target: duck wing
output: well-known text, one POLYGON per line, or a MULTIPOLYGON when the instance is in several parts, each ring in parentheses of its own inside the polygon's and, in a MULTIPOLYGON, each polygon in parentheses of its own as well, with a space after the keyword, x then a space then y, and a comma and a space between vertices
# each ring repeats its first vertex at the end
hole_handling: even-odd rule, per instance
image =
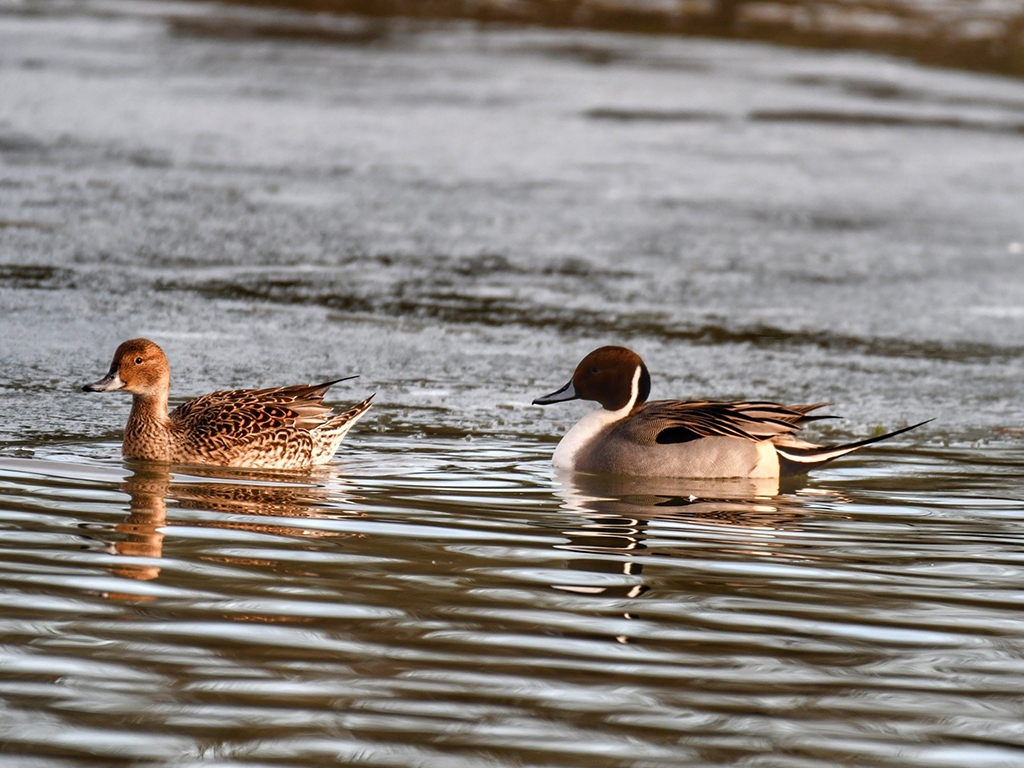
POLYGON ((822 407, 825 403, 789 406, 765 401, 678 401, 667 400, 649 402, 641 407, 632 418, 625 419, 617 428, 625 431, 624 436, 634 442, 644 445, 683 443, 702 438, 716 436, 732 437, 754 441, 760 441, 791 433, 799 429, 801 424, 825 417, 807 415, 812 411, 822 407))
POLYGON ((772 440, 779 457, 781 474, 785 476, 803 474, 860 448, 897 436, 926 424, 929 420, 873 437, 840 445, 822 446, 799 439, 795 434, 806 422, 835 417, 810 415, 814 411, 828 404, 784 405, 762 401, 739 401, 723 402, 701 401, 652 401, 634 412, 634 417, 625 419, 613 428, 624 438, 642 445, 677 444, 714 436, 731 437, 754 441, 772 440))
POLYGON ((333 409, 321 403, 327 391, 336 381, 313 385, 303 385, 263 389, 231 390, 213 392, 182 404, 169 415, 175 425, 192 433, 229 437, 233 435, 243 439, 261 432, 287 428, 310 430, 324 423, 333 409))

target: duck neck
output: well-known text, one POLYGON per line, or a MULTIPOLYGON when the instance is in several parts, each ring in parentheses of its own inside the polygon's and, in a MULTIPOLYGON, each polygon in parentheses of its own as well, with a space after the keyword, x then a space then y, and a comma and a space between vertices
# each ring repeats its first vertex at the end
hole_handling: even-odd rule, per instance
POLYGON ((612 410, 602 406, 587 414, 568 431, 556 447, 552 460, 554 467, 564 469, 576 469, 576 460, 579 453, 590 445, 602 434, 616 424, 631 415, 637 403, 642 369, 638 367, 632 380, 631 395, 628 402, 621 408, 612 410))
POLYGON ((123 453, 126 457, 157 461, 168 461, 170 441, 170 421, 168 415, 168 397, 166 391, 155 394, 133 394, 132 408, 124 434, 123 453))
POLYGON ((168 395, 165 391, 154 394, 133 394, 133 400, 130 420, 138 420, 158 422, 166 421, 168 417, 168 395))

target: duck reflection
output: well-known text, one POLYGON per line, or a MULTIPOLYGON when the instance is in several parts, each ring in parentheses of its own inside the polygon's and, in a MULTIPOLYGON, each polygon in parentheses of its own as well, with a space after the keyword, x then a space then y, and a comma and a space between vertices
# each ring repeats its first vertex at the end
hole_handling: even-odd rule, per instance
MULTIPOLYGON (((288 518, 321 518, 352 514, 338 509, 348 495, 335 468, 327 467, 313 474, 305 473, 300 477, 277 472, 234 472, 220 468, 190 467, 187 474, 173 474, 159 466, 139 466, 122 484, 121 488, 129 497, 129 515, 112 529, 121 536, 105 545, 105 551, 127 558, 110 568, 114 575, 137 580, 154 580, 160 575, 159 560, 162 556, 166 528, 177 523, 167 520, 167 505, 181 509, 205 510, 230 515, 214 520, 188 520, 188 526, 242 530, 277 535, 316 537, 347 536, 352 534, 303 527, 236 519, 232 516, 288 518), (143 559, 149 562, 129 562, 133 560, 143 559)), ((256 562, 232 556, 232 563, 256 562)))
MULTIPOLYGON (((771 533, 797 528, 808 512, 804 496, 834 495, 829 492, 796 487, 781 489, 777 479, 754 479, 696 480, 583 474, 563 471, 556 473, 556 494, 563 500, 562 508, 580 515, 581 523, 560 532, 570 540, 558 548, 594 557, 575 558, 567 564, 572 571, 603 575, 588 582, 585 577, 574 584, 553 584, 554 589, 605 597, 636 598, 650 588, 639 579, 644 566, 635 556, 650 553, 650 538, 684 524, 729 529, 727 536, 716 542, 713 538, 702 538, 702 545, 718 551, 764 556, 772 551, 771 533), (612 574, 631 578, 613 581, 612 574)), ((667 555, 661 547, 656 554, 667 555)), ((792 556, 791 545, 785 551, 792 556)))

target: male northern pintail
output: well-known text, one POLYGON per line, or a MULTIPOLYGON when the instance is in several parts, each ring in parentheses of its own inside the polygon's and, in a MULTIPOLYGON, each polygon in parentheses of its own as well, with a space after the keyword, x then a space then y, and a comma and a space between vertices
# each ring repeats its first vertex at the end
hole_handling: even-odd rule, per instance
POLYGON ((133 394, 133 404, 124 434, 123 455, 129 458, 163 462, 273 469, 303 469, 329 462, 347 432, 370 407, 373 396, 339 414, 321 402, 330 386, 344 379, 318 384, 261 389, 218 391, 190 400, 168 413, 170 371, 167 359, 160 347, 145 338, 122 342, 115 352, 109 372, 99 381, 83 386, 84 391, 124 390, 133 394))
POLYGON ((532 401, 539 406, 577 399, 597 401, 602 407, 585 416, 565 434, 553 453, 553 463, 556 468, 593 473, 691 478, 773 478, 801 474, 867 445, 907 432, 927 421, 872 438, 837 446, 820 446, 796 438, 793 433, 807 422, 827 417, 807 415, 827 404, 787 405, 766 402, 660 401, 646 402, 651 387, 649 371, 637 353, 623 347, 605 346, 590 353, 579 363, 570 381, 560 390, 532 401))

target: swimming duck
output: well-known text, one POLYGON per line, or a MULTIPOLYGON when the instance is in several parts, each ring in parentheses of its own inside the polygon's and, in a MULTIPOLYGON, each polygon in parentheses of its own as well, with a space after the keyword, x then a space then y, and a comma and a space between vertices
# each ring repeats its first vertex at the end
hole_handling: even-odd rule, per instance
POLYGON ((624 347, 605 346, 591 352, 579 363, 570 381, 557 391, 533 400, 538 405, 581 399, 599 402, 601 407, 585 416, 567 432, 554 451, 552 462, 556 468, 592 473, 691 478, 774 478, 802 474, 867 445, 899 435, 928 422, 923 422, 882 435, 844 445, 820 446, 796 438, 794 434, 805 423, 827 417, 808 415, 827 404, 784 405, 759 401, 647 401, 651 387, 650 374, 638 354, 624 347))
POLYGON ((373 396, 339 414, 321 403, 330 386, 346 378, 320 384, 261 389, 218 391, 190 400, 168 413, 170 370, 165 353, 153 342, 141 338, 123 342, 115 352, 110 368, 103 378, 82 388, 86 392, 124 390, 133 394, 133 404, 125 430, 122 450, 124 457, 149 461, 272 469, 303 469, 329 462, 348 431, 370 407, 373 396))

